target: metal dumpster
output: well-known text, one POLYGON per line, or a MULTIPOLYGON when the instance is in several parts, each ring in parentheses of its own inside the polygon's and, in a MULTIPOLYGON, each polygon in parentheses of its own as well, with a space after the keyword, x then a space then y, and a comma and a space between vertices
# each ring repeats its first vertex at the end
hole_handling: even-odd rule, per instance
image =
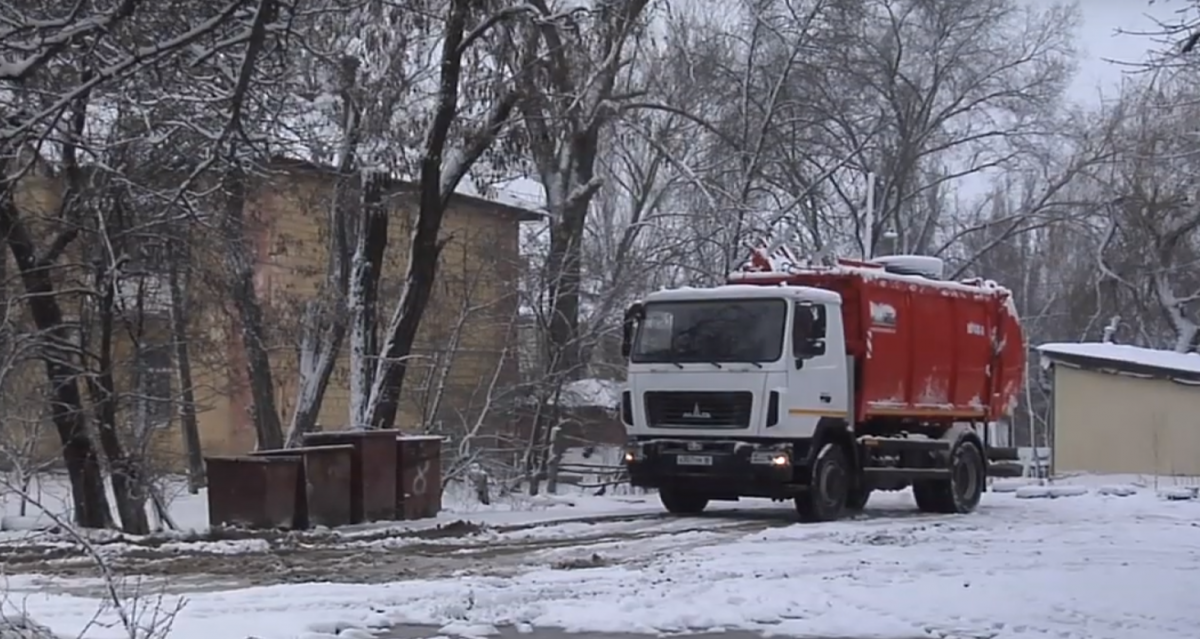
POLYGON ((341 445, 352 446, 350 481, 351 489, 349 498, 351 523, 396 519, 396 449, 395 440, 399 431, 390 430, 358 431, 340 430, 305 434, 303 442, 306 447, 341 445))
POLYGON ((300 456, 287 455, 270 457, 209 457, 205 459, 208 482, 208 506, 210 526, 235 526, 256 529, 292 529, 295 525, 297 494, 301 473, 302 461, 300 456))
POLYGON ((302 460, 301 476, 297 487, 296 528, 308 528, 312 526, 336 527, 351 523, 351 496, 352 462, 354 447, 350 445, 330 445, 253 452, 252 455, 273 457, 300 456, 302 460))
POLYGON ((396 440, 398 466, 396 494, 397 498, 396 508, 402 519, 409 520, 436 517, 441 508, 442 486, 442 478, 440 458, 443 438, 438 436, 398 436, 396 440))

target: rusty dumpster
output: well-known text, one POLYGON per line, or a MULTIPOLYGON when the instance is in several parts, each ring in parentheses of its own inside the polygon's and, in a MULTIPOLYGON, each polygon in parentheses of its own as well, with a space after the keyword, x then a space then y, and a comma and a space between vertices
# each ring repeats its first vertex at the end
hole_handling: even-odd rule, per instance
POLYGON ((295 527, 304 529, 314 526, 336 527, 351 524, 351 509, 350 505, 353 445, 329 445, 276 450, 256 451, 250 455, 271 457, 288 456, 300 456, 302 460, 301 473, 297 486, 295 527))
POLYGON ((396 441, 399 430, 376 430, 368 431, 340 430, 305 434, 303 444, 309 447, 339 445, 352 445, 349 500, 351 523, 396 519, 396 441))
POLYGON ((396 508, 402 519, 410 520, 436 517, 440 511, 442 493, 441 458, 442 437, 434 436, 398 436, 396 442, 398 471, 396 493, 397 501, 396 508))
POLYGON ((301 456, 290 455, 271 457, 209 457, 205 459, 208 482, 207 496, 210 526, 235 526, 255 529, 294 528, 297 501, 296 497, 302 465, 301 456))

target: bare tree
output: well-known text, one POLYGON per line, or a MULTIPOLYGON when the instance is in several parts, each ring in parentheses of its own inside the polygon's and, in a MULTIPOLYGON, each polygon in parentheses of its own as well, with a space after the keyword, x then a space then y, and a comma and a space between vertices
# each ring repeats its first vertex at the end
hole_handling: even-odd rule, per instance
MULTIPOLYGON (((64 295, 89 296, 94 289, 94 279, 79 291, 57 274, 56 267, 76 246, 88 220, 101 220, 106 213, 84 197, 89 173, 83 166, 98 149, 88 148, 88 128, 98 121, 92 107, 109 108, 123 87, 156 70, 163 70, 183 53, 194 54, 202 50, 202 41, 231 24, 234 14, 247 3, 241 0, 189 10, 185 21, 163 21, 162 6, 149 13, 138 2, 116 1, 83 5, 55 2, 4 7, 0 30, 0 81, 5 102, 0 108, 0 175, 0 230, 20 272, 31 316, 44 338, 43 358, 52 395, 51 418, 63 444, 63 454, 72 482, 76 521, 83 526, 102 527, 110 520, 99 461, 88 434, 80 383, 86 377, 78 342, 79 330, 64 312, 64 295), (36 188, 31 172, 39 161, 48 167, 58 205, 43 221, 30 218, 37 213, 18 204, 18 195, 24 187, 36 188)), ((114 489, 125 525, 141 529, 134 473, 104 408, 97 429, 113 471, 114 489)), ((111 278, 100 277, 103 284, 111 290, 111 278)))
MULTIPOLYGON (((826 108, 841 141, 832 148, 853 156, 856 170, 877 173, 873 232, 860 235, 876 245, 888 230, 896 234, 895 251, 925 253, 934 248, 947 211, 926 192, 996 168, 1006 168, 1035 149, 1049 130, 1072 67, 1071 28, 1078 16, 1069 5, 1032 6, 1011 0, 934 0, 930 2, 865 2, 857 18, 862 26, 852 42, 828 50, 826 69, 844 69, 819 84, 829 103, 826 108), (877 132, 868 146, 862 144, 863 122, 874 121, 877 132)), ((863 181, 835 181, 835 193, 860 227, 865 198, 863 181)))
POLYGON ((473 94, 463 92, 464 70, 470 62, 494 54, 475 47, 486 36, 515 47, 507 33, 492 33, 501 25, 527 12, 524 5, 486 7, 482 14, 468 0, 450 0, 446 9, 440 56, 436 105, 425 135, 418 167, 418 203, 415 225, 408 252, 408 264, 402 293, 385 331, 373 377, 365 424, 375 428, 391 428, 397 415, 407 364, 406 359, 412 351, 423 314, 434 288, 439 256, 446 241, 439 236, 446 209, 460 183, 506 129, 519 96, 517 84, 511 78, 497 77, 477 88, 490 105, 478 123, 464 122, 461 115, 464 109, 463 98, 473 94), (462 141, 456 145, 452 133, 461 130, 462 141))
POLYGON ((1182 353, 1197 349, 1200 329, 1195 313, 1200 297, 1200 281, 1193 276, 1193 266, 1200 257, 1200 196, 1194 179, 1196 150, 1192 137, 1186 134, 1195 120, 1196 102, 1189 78, 1165 72, 1131 88, 1117 113, 1119 156, 1096 177, 1103 180, 1097 204, 1102 233, 1096 247, 1097 262, 1104 277, 1114 283, 1119 295, 1137 310, 1119 313, 1140 324, 1139 331, 1148 338, 1148 346, 1167 346, 1182 353))

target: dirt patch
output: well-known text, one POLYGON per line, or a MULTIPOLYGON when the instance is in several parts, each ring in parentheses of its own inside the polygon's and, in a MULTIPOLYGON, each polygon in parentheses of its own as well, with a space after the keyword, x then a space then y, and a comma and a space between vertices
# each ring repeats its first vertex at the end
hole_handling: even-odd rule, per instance
MULTIPOLYGON (((89 543, 111 571, 143 592, 181 593, 300 582, 384 583, 417 578, 442 578, 463 575, 514 576, 537 565, 566 571, 612 565, 635 565, 665 553, 720 543, 725 539, 773 527, 794 525, 794 518, 786 511, 745 510, 725 511, 683 518, 658 514, 586 517, 550 522, 489 527, 461 521, 421 529, 363 526, 330 531, 255 531, 222 527, 202 534, 129 537, 116 533, 100 533, 89 543)), ((95 585, 65 585, 56 578, 97 578, 101 573, 91 552, 64 536, 43 534, 0 546, 0 572, 45 575, 44 589, 85 596, 102 594, 95 585)))
MULTIPOLYGON (((383 583, 412 578, 437 578, 463 574, 509 576, 538 564, 565 570, 591 568, 619 563, 650 549, 633 542, 661 537, 668 548, 718 542, 715 536, 696 543, 694 533, 741 533, 792 523, 786 519, 688 518, 684 519, 646 516, 582 520, 596 527, 570 534, 526 532, 539 528, 551 529, 564 523, 487 528, 462 521, 422 530, 359 531, 351 534, 220 530, 185 541, 178 536, 171 539, 138 539, 94 545, 113 573, 144 582, 143 586, 178 592, 303 582, 383 583), (676 545, 671 535, 684 535, 676 545), (621 548, 618 558, 610 553, 621 548)), ((57 577, 99 577, 95 560, 78 545, 46 540, 40 545, 29 540, 0 550, 6 556, 1 568, 8 573, 36 573, 57 577)), ((90 594, 86 588, 71 590, 76 594, 90 594)))

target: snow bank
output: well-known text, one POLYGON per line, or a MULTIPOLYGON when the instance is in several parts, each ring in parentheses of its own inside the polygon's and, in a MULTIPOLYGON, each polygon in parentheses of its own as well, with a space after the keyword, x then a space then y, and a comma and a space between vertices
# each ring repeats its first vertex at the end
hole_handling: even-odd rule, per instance
POLYGON ((990 492, 1001 493, 1015 493, 1022 487, 1038 485, 1040 481, 1034 478, 1013 478, 1009 479, 997 480, 992 483, 990 487, 990 492))
POLYGON ((1016 498, 1021 499, 1041 499, 1045 498, 1052 499, 1084 496, 1090 491, 1087 487, 1075 485, 1031 485, 1018 488, 1014 493, 1016 498))
POLYGON ((1166 500, 1173 501, 1188 501, 1200 498, 1200 488, 1184 486, 1174 486, 1161 489, 1158 492, 1159 497, 1166 500))

